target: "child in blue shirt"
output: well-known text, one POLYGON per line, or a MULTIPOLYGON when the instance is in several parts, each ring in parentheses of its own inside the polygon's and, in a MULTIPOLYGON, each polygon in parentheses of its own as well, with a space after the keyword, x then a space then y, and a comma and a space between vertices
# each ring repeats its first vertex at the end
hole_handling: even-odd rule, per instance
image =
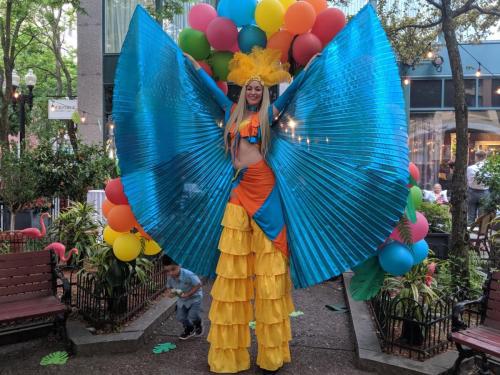
POLYGON ((200 336, 204 333, 200 314, 201 310, 201 305, 203 294, 201 287, 202 285, 200 280, 196 274, 170 261, 169 257, 163 257, 163 261, 166 266, 167 276, 167 287, 170 298, 179 297, 177 301, 176 318, 183 324, 184 332, 178 337, 184 341, 192 336, 200 336))

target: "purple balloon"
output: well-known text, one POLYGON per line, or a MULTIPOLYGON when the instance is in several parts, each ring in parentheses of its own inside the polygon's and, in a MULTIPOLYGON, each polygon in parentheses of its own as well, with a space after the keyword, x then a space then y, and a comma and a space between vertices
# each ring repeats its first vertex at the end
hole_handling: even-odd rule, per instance
POLYGON ((207 28, 206 32, 207 38, 209 42, 213 48, 219 51, 230 51, 233 46, 237 43, 238 33, 237 27, 230 19, 222 17, 217 17, 210 22, 207 28))

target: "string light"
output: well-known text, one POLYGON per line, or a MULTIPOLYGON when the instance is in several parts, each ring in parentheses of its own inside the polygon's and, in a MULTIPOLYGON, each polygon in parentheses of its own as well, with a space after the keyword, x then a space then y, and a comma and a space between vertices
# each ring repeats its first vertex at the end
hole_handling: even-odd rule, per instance
POLYGON ((54 112, 55 111, 55 107, 54 104, 51 104, 50 109, 51 112, 54 112))
POLYGON ((300 141, 301 143, 302 138, 300 135, 298 138, 299 143, 300 141))
POLYGON ((481 75, 481 64, 480 62, 477 70, 475 74, 475 76, 479 78, 481 75))
POLYGON ((15 99, 18 99, 19 97, 19 92, 15 91, 13 96, 14 96, 15 99))
POLYGON ((289 120, 288 125, 290 128, 294 129, 296 126, 296 122, 293 120, 289 120))
POLYGON ((498 87, 495 92, 496 92, 496 94, 500 95, 500 87, 498 87))
POLYGON ((310 144, 310 140, 308 137, 306 141, 308 145, 310 144))
POLYGON ((85 111, 81 111, 83 112, 81 118, 80 117, 81 123, 85 123, 86 121, 86 113, 85 111))
POLYGON ((434 54, 432 50, 431 50, 427 52, 427 57, 428 59, 432 59, 434 55, 434 54))
POLYGON ((410 80, 407 76, 405 79, 404 77, 403 83, 406 87, 407 86, 410 84, 410 80))

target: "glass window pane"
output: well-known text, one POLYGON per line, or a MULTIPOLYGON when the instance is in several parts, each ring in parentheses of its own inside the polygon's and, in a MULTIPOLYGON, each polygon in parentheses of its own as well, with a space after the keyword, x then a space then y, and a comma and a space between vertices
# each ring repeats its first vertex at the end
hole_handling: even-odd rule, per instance
POLYGON ((414 80, 411 82, 410 95, 410 106, 413 108, 437 108, 441 107, 441 80, 414 80))
POLYGON ((105 40, 104 53, 119 53, 128 29, 129 23, 136 6, 140 4, 146 7, 154 6, 154 0, 105 0, 105 5, 104 9, 105 15, 105 40))
MULTIPOLYGON (((464 79, 465 90, 466 102, 469 107, 475 107, 476 105, 475 94, 476 96, 476 89, 475 85, 476 85, 475 79, 464 79)), ((444 105, 446 107, 454 107, 454 86, 452 80, 445 80, 444 105)))

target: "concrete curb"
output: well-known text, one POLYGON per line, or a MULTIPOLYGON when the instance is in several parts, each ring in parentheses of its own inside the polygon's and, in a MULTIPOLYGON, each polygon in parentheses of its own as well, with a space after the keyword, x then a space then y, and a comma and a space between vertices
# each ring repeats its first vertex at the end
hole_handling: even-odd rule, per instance
POLYGON ((119 333, 96 335, 90 333, 82 322, 78 321, 71 321, 67 322, 67 330, 68 338, 72 343, 75 354, 85 356, 89 356, 102 353, 127 353, 137 351, 139 347, 145 343, 146 337, 150 335, 156 327, 174 311, 177 299, 164 298, 151 307, 140 317, 136 319, 133 323, 126 327, 119 333))
POLYGON ((444 373, 452 367, 458 355, 456 351, 448 351, 435 356, 424 362, 415 361, 405 358, 384 353, 381 349, 372 317, 366 302, 357 301, 353 300, 349 292, 349 288, 353 272, 346 272, 343 275, 347 300, 349 306, 351 319, 353 326, 356 346, 357 360, 357 364, 361 369, 386 375, 399 374, 418 375, 422 374, 431 375, 436 375, 444 373))

